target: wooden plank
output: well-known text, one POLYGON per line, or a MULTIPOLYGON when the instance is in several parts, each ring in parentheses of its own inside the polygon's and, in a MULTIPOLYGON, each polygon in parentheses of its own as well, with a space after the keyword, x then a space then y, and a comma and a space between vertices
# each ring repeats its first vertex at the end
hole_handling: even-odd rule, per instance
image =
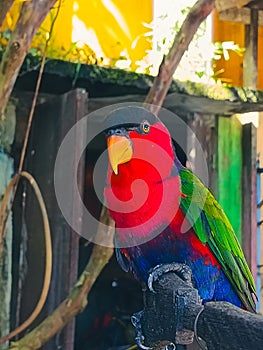
POLYGON ((219 12, 222 11, 229 9, 231 9, 237 7, 241 7, 246 5, 250 3, 253 0, 216 0, 216 7, 219 12))
MULTIPOLYGON (((61 98, 61 110, 60 112, 61 126, 59 138, 59 144, 63 139, 71 127, 84 116, 88 113, 88 93, 83 89, 76 89, 64 94, 61 98)), ((66 225, 66 229, 69 233, 69 244, 66 248, 65 254, 62 255, 58 264, 62 265, 61 269, 62 275, 59 273, 55 279, 54 277, 54 283, 56 284, 63 279, 68 279, 67 282, 66 290, 60 290, 57 300, 61 301, 64 296, 68 295, 68 292, 76 281, 78 274, 79 250, 79 235, 71 229, 67 223, 66 225)), ((76 155, 85 148, 84 142, 85 144, 87 129, 85 128, 82 129, 76 128, 75 141, 74 149, 72 151, 72 155, 68 156, 73 158, 73 166, 78 169, 78 173, 77 178, 79 192, 83 199, 84 193, 85 163, 85 159, 81 158, 79 162, 76 158, 76 155)), ((76 319, 74 318, 67 326, 60 335, 61 348, 68 350, 74 350, 75 328, 76 319)), ((79 194, 72 192, 72 203, 70 203, 72 215, 72 222, 78 223, 78 232, 81 232, 82 220, 82 209, 79 201, 77 197, 79 194)), ((64 245, 64 240, 63 236, 59 238, 58 247, 62 244, 64 245)), ((50 346, 45 346, 45 349, 49 350, 50 346)), ((58 339, 56 339, 56 346, 58 343, 58 339)))
POLYGON ((242 146, 241 144, 242 128, 240 121, 234 116, 230 118, 218 117, 218 172, 217 195, 218 200, 229 219, 240 242, 241 242, 241 234, 242 224, 241 220, 242 214, 242 146))
POLYGON ((246 5, 247 7, 259 10, 263 10, 263 4, 262 0, 255 0, 251 1, 246 5))
MULTIPOLYGON (((219 13, 219 18, 224 21, 236 22, 244 24, 249 24, 251 23, 250 14, 250 9, 246 7, 242 8, 238 8, 228 9, 223 11, 219 13)), ((263 26, 263 14, 261 10, 258 15, 259 15, 258 25, 261 26, 263 26)))
POLYGON ((245 26, 245 51, 244 56, 243 85, 248 88, 256 90, 258 85, 258 11, 251 8, 250 13, 250 24, 245 26))
POLYGON ((188 115, 188 125, 194 133, 195 137, 193 139, 188 132, 187 139, 187 158, 190 164, 188 164, 195 174, 197 174, 202 180, 202 173, 204 172, 203 165, 203 154, 206 159, 206 163, 208 170, 208 182, 206 185, 216 194, 217 180, 217 170, 216 166, 217 150, 216 119, 215 115, 201 115, 197 113, 193 113, 188 115), (197 142, 202 146, 202 150, 198 149, 196 144, 197 142), (202 155, 197 152, 202 152, 202 155))
MULTIPOLYGON (((180 97, 182 106, 185 97, 194 97, 193 102, 197 101, 204 105, 215 102, 214 108, 217 108, 217 103, 228 107, 228 114, 238 113, 242 113, 242 108, 248 111, 262 110, 263 100, 263 94, 259 91, 255 92, 247 89, 216 84, 210 84, 196 83, 188 81, 183 81, 174 80, 169 90, 168 96, 172 98, 173 106, 176 106, 176 99, 180 97), (199 99, 204 97, 205 100, 199 99)), ((76 86, 88 90, 90 97, 98 98, 101 97, 106 98, 134 96, 141 96, 140 100, 144 98, 152 84, 154 77, 149 75, 139 74, 132 72, 89 65, 82 65, 80 71, 78 80, 76 86)), ((50 60, 45 67, 45 73, 43 76, 43 84, 46 92, 57 94, 62 94, 72 88, 72 80, 74 80, 76 71, 76 64, 59 60, 50 60)), ((224 41, 233 40, 242 47, 243 45, 243 38, 240 32, 236 33, 238 25, 234 27, 232 33, 229 27, 222 30, 222 23, 220 23, 220 31, 226 33, 226 38, 218 37, 213 39, 216 41, 224 41), (231 38, 228 37, 231 33, 231 38)), ((34 90, 35 76, 38 72, 34 69, 28 72, 28 66, 25 68, 28 73, 22 72, 21 77, 29 75, 27 80, 18 82, 16 84, 17 89, 25 90, 25 85, 28 90, 34 90)), ((231 70, 237 74, 237 66, 234 66, 231 70)), ((31 68, 35 68, 38 62, 32 62, 33 66, 31 68)), ((212 110, 210 104, 210 111, 205 113, 215 114, 212 110)), ((242 65, 242 59, 237 63, 242 65)), ((191 99, 186 102, 191 103, 191 99)), ((186 106, 189 110, 191 106, 186 106)))
MULTIPOLYGON (((250 96, 244 97, 247 101, 242 101, 238 97, 235 101, 226 99, 225 101, 223 100, 210 99, 206 97, 195 96, 191 96, 181 93, 169 93, 166 98, 163 107, 168 109, 177 114, 183 113, 184 114, 188 112, 192 113, 194 112, 202 114, 213 115, 217 114, 229 116, 238 113, 243 113, 255 111, 263 111, 263 102, 254 103, 253 100, 257 97, 250 93, 250 96)), ((114 104, 126 102, 132 102, 143 103, 144 95, 127 95, 125 96, 119 96, 99 98, 90 98, 89 101, 90 111, 107 106, 110 104, 114 104)), ((98 113, 98 118, 103 118, 103 111, 102 114, 98 113)), ((222 91, 218 91, 218 94, 223 93, 222 91)))
POLYGON ((257 270, 256 261, 256 235, 257 229, 256 206, 256 166, 255 168, 257 154, 256 145, 256 128, 251 124, 247 124, 242 127, 242 157, 243 161, 242 168, 242 189, 243 187, 242 202, 243 207, 242 214, 242 246, 247 260, 255 280, 256 280, 256 274, 257 270))
POLYGON ((263 5, 262 0, 216 0, 216 7, 219 12, 236 8, 239 9, 245 6, 251 8, 259 10, 261 10, 263 9, 263 5))
MULTIPOLYGON (((38 106, 33 124, 26 162, 26 167, 36 179, 42 191, 47 207, 51 227, 53 254, 53 267, 51 285, 47 301, 43 310, 34 324, 38 323, 52 312, 55 308, 66 296, 71 287, 76 280, 78 271, 78 251, 79 237, 68 224, 60 211, 56 200, 54 186, 54 167, 57 151, 67 131, 83 116, 87 113, 87 92, 78 89, 61 96, 58 96, 43 104, 38 106)), ((28 245, 27 249, 28 263, 28 272, 22 294, 21 307, 21 316, 20 321, 26 317, 35 304, 41 289, 43 277, 44 251, 43 233, 41 231, 42 225, 34 198, 28 189, 27 194, 27 211, 28 245)), ((63 331, 45 345, 43 349, 54 349, 58 347, 68 350, 74 349, 74 319, 63 331)), ((74 162, 75 150, 73 146, 72 153, 68 155, 74 165, 80 167, 81 171, 79 190, 82 194, 83 188, 84 164, 74 162)), ((74 206, 74 194, 73 201, 69 204, 72 208, 72 215, 81 215, 74 206)), ((76 147, 81 147, 80 135, 76 135, 76 147)))

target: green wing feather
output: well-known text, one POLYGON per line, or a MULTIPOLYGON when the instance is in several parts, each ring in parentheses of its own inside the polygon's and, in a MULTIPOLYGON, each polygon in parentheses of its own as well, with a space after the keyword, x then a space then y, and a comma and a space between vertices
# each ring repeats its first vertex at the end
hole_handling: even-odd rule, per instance
POLYGON ((255 302, 252 293, 256 293, 255 284, 251 273, 244 256, 243 252, 232 227, 228 219, 223 210, 212 194, 203 184, 189 169, 182 168, 179 173, 181 180, 182 199, 180 205, 188 220, 193 227, 198 237, 203 243, 207 244, 219 262, 223 270, 239 296, 246 309, 251 311, 255 311, 255 302))

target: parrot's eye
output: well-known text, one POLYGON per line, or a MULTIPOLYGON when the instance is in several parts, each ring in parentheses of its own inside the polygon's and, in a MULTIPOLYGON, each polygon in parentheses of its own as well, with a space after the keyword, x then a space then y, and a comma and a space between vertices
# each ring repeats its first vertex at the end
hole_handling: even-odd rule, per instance
POLYGON ((143 133, 148 134, 150 131, 150 125, 148 121, 144 121, 141 125, 141 129, 143 133))

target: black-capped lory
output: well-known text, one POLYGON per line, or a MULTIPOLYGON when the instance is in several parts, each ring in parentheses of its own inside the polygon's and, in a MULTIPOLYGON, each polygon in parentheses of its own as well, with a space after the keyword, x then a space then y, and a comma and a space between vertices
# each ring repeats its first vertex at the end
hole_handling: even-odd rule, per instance
POLYGON ((255 286, 252 275, 233 229, 223 210, 210 191, 193 172, 182 165, 176 155, 169 131, 158 117, 145 108, 136 106, 125 106, 112 111, 105 119, 105 125, 109 162, 105 191, 105 196, 110 214, 116 225, 115 241, 118 262, 125 271, 131 271, 136 279, 147 283, 152 269, 163 264, 170 264, 174 263, 188 265, 192 271, 193 283, 204 303, 208 301, 227 301, 239 307, 255 312, 255 286))

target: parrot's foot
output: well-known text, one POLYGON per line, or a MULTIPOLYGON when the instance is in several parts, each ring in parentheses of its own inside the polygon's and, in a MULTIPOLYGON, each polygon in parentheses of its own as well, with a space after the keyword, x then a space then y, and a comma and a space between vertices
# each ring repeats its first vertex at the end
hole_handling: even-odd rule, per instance
POLYGON ((148 278, 148 287, 150 291, 155 292, 153 288, 153 283, 159 279, 159 277, 166 273, 171 272, 175 272, 180 278, 184 280, 187 284, 192 285, 192 274, 191 270, 189 266, 184 264, 174 262, 174 263, 165 264, 161 264, 156 266, 152 269, 148 278))
POLYGON ((135 341, 137 345, 140 349, 146 350, 150 350, 153 348, 148 347, 143 344, 144 340, 144 337, 142 331, 141 320, 143 313, 143 311, 140 311, 132 315, 131 320, 132 323, 135 329, 136 333, 135 341))

